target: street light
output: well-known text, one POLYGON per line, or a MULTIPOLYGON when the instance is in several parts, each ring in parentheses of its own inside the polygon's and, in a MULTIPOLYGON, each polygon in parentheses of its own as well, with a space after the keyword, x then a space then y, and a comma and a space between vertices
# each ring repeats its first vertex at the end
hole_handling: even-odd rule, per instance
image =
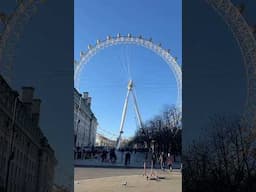
MULTIPOLYGON (((147 141, 144 140, 144 161, 143 165, 144 167, 144 171, 143 175, 146 176, 147 174, 146 170, 146 166, 148 158, 148 148, 147 141)), ((141 127, 141 132, 142 136, 146 137, 144 136, 146 136, 146 132, 144 128, 141 127)))

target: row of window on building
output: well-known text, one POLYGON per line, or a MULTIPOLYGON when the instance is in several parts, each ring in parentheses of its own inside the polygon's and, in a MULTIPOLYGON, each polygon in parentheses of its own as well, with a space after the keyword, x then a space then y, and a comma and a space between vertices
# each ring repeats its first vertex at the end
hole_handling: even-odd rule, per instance
POLYGON ((23 87, 22 92, 20 95, 10 87, 2 76, 0 74, 0 89, 2 92, 0 95, 0 191, 3 191, 7 188, 9 192, 31 191, 32 192, 45 192, 50 191, 53 185, 54 171, 57 161, 55 157, 54 150, 52 149, 39 126, 40 110, 40 106, 41 100, 37 98, 34 98, 34 88, 30 87, 23 87))
POLYGON ((90 147, 95 146, 96 134, 98 123, 97 119, 91 109, 91 97, 89 97, 88 92, 84 92, 83 94, 79 93, 75 88, 74 90, 74 132, 75 138, 74 145, 77 147, 90 147))

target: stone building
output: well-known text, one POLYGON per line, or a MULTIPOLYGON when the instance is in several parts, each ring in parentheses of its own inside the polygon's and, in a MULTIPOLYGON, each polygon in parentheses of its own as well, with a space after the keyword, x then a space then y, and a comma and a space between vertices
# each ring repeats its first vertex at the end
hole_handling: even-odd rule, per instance
POLYGON ((114 140, 112 140, 98 133, 96 135, 96 146, 102 146, 110 148, 115 147, 116 143, 116 141, 114 140))
POLYGON ((96 132, 98 124, 97 120, 94 114, 91 109, 91 97, 89 97, 88 92, 83 92, 85 93, 81 94, 75 89, 74 90, 74 136, 75 140, 74 142, 75 146, 83 147, 86 146, 94 146, 95 144, 96 136, 96 132))
POLYGON ((54 174, 54 168, 57 162, 55 158, 54 151, 48 143, 39 126, 41 100, 34 98, 34 88, 30 87, 23 87, 21 95, 20 95, 10 87, 2 76, 0 76, 0 191, 5 191, 6 187, 8 192, 18 192, 22 191, 37 192, 50 192, 52 187, 54 174))

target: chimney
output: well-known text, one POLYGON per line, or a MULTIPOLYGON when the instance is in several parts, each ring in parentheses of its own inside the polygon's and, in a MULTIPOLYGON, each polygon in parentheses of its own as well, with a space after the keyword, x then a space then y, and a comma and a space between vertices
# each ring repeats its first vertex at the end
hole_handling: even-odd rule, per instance
POLYGON ((32 104, 32 119, 35 126, 39 126, 40 115, 40 111, 41 99, 33 99, 32 104))
POLYGON ((85 100, 88 96, 88 92, 83 92, 83 97, 85 100))
POLYGON ((32 103, 32 101, 34 94, 34 88, 32 87, 22 87, 22 97, 21 99, 23 103, 32 103))
POLYGON ((91 97, 87 97, 87 101, 86 99, 87 102, 87 105, 91 106, 91 97))
POLYGON ((33 96, 34 96, 34 88, 32 87, 22 87, 21 101, 23 102, 23 103, 27 108, 29 112, 31 112, 33 96))

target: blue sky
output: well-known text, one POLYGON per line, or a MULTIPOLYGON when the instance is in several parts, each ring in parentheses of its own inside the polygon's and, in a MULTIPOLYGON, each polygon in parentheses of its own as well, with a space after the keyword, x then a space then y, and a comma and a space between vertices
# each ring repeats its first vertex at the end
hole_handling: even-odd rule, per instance
MULTIPOLYGON (((129 66, 134 83, 140 112, 144 121, 149 119, 160 113, 164 105, 176 104, 177 90, 176 81, 169 67, 159 56, 144 48, 132 45, 121 45, 108 48, 101 51, 96 54, 83 69, 80 75, 79 91, 88 91, 92 98, 92 109, 98 119, 100 127, 113 133, 118 134, 122 110, 127 88, 127 84, 129 77, 127 70, 129 66)), ((117 32, 126 35, 129 33, 136 36, 141 35, 146 38, 153 38, 153 42, 157 43, 161 43, 163 47, 171 50, 172 55, 178 58, 178 64, 182 63, 181 47, 182 43, 181 39, 182 35, 181 20, 181 1, 177 0, 170 1, 166 0, 155 1, 151 0, 131 1, 121 1, 115 0, 103 1, 97 0, 93 1, 75 0, 75 23, 74 39, 75 43, 74 50, 75 59, 78 60, 80 51, 87 51, 87 44, 95 44, 97 39, 104 40, 107 35, 116 36, 117 32)), ((128 108, 127 117, 124 129, 124 137, 128 137, 133 135, 136 128, 136 124, 135 115, 132 103, 132 98, 130 98, 128 108)), ((106 133, 107 136, 111 136, 106 133)))

